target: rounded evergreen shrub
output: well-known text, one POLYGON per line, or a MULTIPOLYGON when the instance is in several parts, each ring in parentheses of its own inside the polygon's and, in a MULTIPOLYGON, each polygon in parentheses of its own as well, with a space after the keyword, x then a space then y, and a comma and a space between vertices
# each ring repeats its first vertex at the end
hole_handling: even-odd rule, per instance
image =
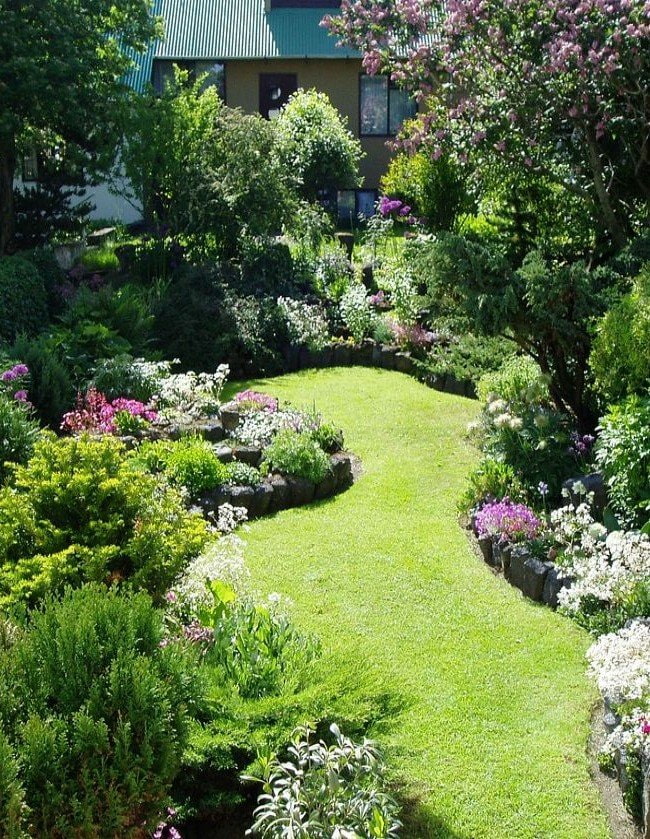
POLYGON ((20 808, 23 789, 29 835, 50 839, 66 836, 146 838, 150 834, 165 803, 185 745, 190 712, 201 693, 193 658, 177 645, 163 646, 163 618, 144 593, 125 595, 93 586, 67 592, 62 601, 48 600, 13 645, 0 654, 0 715, 5 737, 0 736, 0 806, 4 835, 20 837, 20 808), (4 833, 7 823, 14 833, 4 833))
POLYGON ((124 581, 137 588, 142 588, 161 599, 174 578, 189 560, 200 552, 208 537, 206 524, 200 516, 187 511, 178 492, 155 477, 136 470, 127 458, 124 446, 112 437, 106 436, 100 439, 47 437, 35 445, 34 454, 27 464, 16 468, 11 486, 0 490, 0 602, 32 604, 53 591, 61 591, 66 584, 78 585, 91 581, 113 584, 124 581))
POLYGON ((48 323, 48 314, 47 295, 43 280, 36 267, 29 261, 18 256, 0 257, 0 340, 10 344, 21 334, 33 335, 44 329, 48 323))
POLYGON ((607 403, 616 402, 633 393, 644 394, 650 390, 650 264, 638 276, 631 292, 614 305, 599 322, 589 362, 594 378, 594 388, 607 403))

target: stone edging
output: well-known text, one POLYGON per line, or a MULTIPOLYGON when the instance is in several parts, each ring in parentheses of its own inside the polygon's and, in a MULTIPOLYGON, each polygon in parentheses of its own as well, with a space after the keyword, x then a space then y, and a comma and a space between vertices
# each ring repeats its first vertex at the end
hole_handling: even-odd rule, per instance
POLYGON ((330 343, 322 350, 315 351, 304 347, 291 346, 284 351, 285 372, 294 372, 305 369, 324 368, 338 366, 363 366, 385 369, 412 375, 431 388, 457 395, 475 399, 476 395, 475 384, 470 380, 458 380, 452 375, 420 374, 418 370, 418 360, 409 352, 394 346, 383 344, 367 339, 360 344, 337 342, 330 343))

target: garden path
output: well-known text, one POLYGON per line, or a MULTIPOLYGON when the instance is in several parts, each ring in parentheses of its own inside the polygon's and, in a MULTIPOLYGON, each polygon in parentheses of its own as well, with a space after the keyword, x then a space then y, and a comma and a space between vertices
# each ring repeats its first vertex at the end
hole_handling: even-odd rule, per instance
POLYGON ((412 803, 406 810, 404 839, 598 839, 608 836, 607 821, 589 773, 586 751, 590 714, 596 695, 585 674, 586 635, 566 619, 525 599, 478 560, 457 520, 455 504, 477 453, 464 441, 465 426, 478 412, 475 402, 430 390, 406 376, 381 370, 348 368, 313 371, 247 383, 301 406, 315 406, 345 430, 347 446, 363 459, 363 475, 350 490, 336 498, 254 522, 248 534, 248 559, 255 587, 264 592, 278 591, 292 599, 296 623, 320 636, 334 659, 358 657, 359 666, 379 672, 383 682, 406 698, 404 710, 373 733, 384 744, 390 763, 405 781, 412 803))

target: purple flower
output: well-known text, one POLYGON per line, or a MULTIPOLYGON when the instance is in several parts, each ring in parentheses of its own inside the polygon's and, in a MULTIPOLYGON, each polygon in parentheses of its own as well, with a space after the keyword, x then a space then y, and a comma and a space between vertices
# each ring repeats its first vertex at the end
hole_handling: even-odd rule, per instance
POLYGON ((176 603, 178 599, 177 595, 173 590, 169 590, 165 595, 165 599, 168 603, 172 604, 176 603))
POLYGON ((399 215, 402 216, 408 216, 411 212, 411 207, 405 204, 404 204, 399 211, 399 215))
POLYGON ((2 381, 7 382, 13 381, 18 377, 12 368, 11 370, 7 370, 2 373, 1 377, 2 381))
POLYGON ((379 213, 384 216, 390 215, 393 211, 399 211, 403 204, 402 200, 396 199, 391 199, 386 196, 382 196, 379 201, 378 208, 379 213))
POLYGON ((544 497, 548 494, 549 488, 547 483, 543 481, 540 481, 537 488, 538 488, 539 493, 544 497))
POLYGON ((26 375, 29 373, 29 368, 24 363, 19 363, 14 366, 13 371, 17 378, 18 377, 26 375))
POLYGON ((23 402, 27 402, 28 398, 28 393, 24 390, 20 390, 14 393, 14 399, 17 401, 23 402))
POLYGON ((541 523, 532 510, 525 505, 513 502, 506 497, 501 500, 487 503, 478 512, 475 519, 476 526, 479 536, 495 536, 503 543, 516 542, 534 539, 539 533, 541 529, 541 523))

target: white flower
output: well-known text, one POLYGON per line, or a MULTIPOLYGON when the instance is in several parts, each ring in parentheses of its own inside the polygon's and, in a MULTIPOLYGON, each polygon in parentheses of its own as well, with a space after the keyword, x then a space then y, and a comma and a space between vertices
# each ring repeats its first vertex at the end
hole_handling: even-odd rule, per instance
POLYGON ((208 544, 202 553, 189 564, 181 576, 174 582, 172 589, 178 598, 178 607, 191 618, 197 616, 199 609, 212 603, 212 596, 206 585, 208 581, 219 580, 229 585, 240 594, 245 593, 249 578, 249 572, 245 565, 243 552, 245 544, 243 540, 233 534, 228 534, 221 537, 208 544))
POLYGON ((523 427, 523 418, 514 416, 510 420, 509 425, 510 429, 514 431, 520 431, 523 427))
POLYGON ((327 322, 320 305, 311 305, 299 300, 279 296, 277 303, 285 319, 290 337, 293 343, 297 345, 304 345, 314 350, 318 350, 324 348, 329 338, 329 334, 327 322))
POLYGON ((489 400, 487 409, 490 414, 497 414, 504 413, 507 408, 507 404, 504 399, 497 398, 494 394, 490 394, 496 398, 489 400))
POLYGON ((617 632, 601 636, 588 650, 587 657, 590 664, 590 673, 596 678, 600 691, 612 707, 631 700, 639 700, 648 695, 650 691, 650 627, 644 621, 636 620, 617 632))
POLYGON ((248 512, 246 508, 233 506, 229 503, 224 503, 218 507, 217 511, 216 524, 218 530, 223 534, 227 534, 232 532, 240 525, 246 522, 248 518, 248 512))
POLYGON ((509 427, 512 419, 511 415, 508 413, 503 413, 495 417, 494 422, 495 427, 502 428, 509 427))

